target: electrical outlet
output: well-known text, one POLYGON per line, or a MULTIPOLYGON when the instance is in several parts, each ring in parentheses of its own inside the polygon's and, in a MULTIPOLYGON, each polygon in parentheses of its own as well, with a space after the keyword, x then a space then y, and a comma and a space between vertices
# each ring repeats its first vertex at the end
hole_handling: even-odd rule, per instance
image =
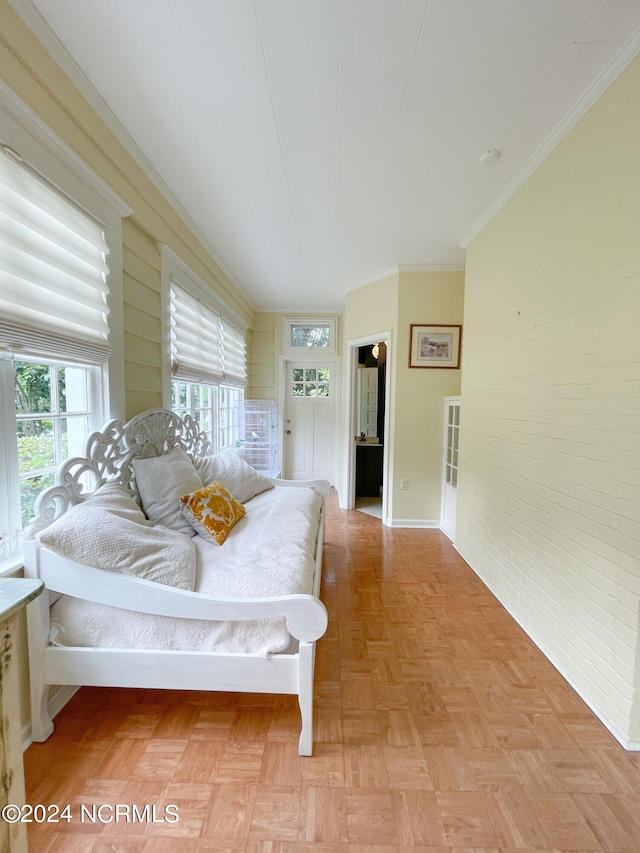
POLYGON ((400 479, 400 490, 407 490, 409 487, 409 480, 407 479, 400 479))

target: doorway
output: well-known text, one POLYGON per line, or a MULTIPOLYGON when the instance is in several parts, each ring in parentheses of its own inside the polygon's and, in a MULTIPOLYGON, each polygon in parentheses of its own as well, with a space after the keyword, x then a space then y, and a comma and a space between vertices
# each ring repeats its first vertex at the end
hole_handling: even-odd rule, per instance
POLYGON ((387 515, 387 474, 388 469, 389 379, 391 331, 387 331, 370 337, 349 341, 350 367, 347 376, 346 400, 349 407, 347 444, 344 457, 347 463, 344 472, 344 486, 342 492, 346 499, 340 503, 344 508, 357 509, 380 518, 386 523, 387 515))

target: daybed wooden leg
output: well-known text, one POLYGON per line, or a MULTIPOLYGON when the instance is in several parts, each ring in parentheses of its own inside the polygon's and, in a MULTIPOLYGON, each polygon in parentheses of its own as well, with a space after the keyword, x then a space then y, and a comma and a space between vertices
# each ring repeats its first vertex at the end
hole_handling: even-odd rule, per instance
POLYGON ((299 642, 299 685, 298 698, 302 724, 299 742, 298 754, 311 757, 313 749, 313 687, 314 673, 315 643, 309 643, 299 642))
POLYGON ((49 620, 49 596, 46 592, 27 606, 27 613, 29 652, 30 686, 31 720, 32 740, 39 742, 45 741, 52 733, 54 728, 48 707, 49 685, 45 684, 42 660, 42 652, 48 642, 49 620))

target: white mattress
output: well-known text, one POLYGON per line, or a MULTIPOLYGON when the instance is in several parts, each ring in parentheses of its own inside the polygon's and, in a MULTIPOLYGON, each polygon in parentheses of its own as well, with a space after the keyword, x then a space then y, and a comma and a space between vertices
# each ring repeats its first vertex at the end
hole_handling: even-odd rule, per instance
MULTIPOLYGON (((197 553, 196 591, 224 597, 265 597, 312 592, 315 567, 314 549, 321 499, 311 488, 276 487, 251 499, 245 504, 246 514, 235 526, 222 546, 213 545, 198 535, 193 538, 197 553)), ((142 648, 253 653, 262 656, 289 650, 292 639, 287 631, 284 618, 245 622, 212 622, 156 616, 87 602, 64 595, 51 608, 51 641, 54 645, 117 648, 142 648)))

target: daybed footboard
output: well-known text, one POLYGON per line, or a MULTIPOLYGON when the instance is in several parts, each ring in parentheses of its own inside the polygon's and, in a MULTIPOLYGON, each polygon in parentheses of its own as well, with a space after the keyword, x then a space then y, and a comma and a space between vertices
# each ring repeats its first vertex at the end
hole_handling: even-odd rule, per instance
MULTIPOLYGON (((86 686, 111 686, 269 693, 298 695, 302 721, 298 753, 310 756, 313 742, 313 690, 315 643, 327 629, 327 610, 319 599, 324 531, 324 504, 318 516, 313 557, 315 568, 311 593, 252 598, 209 595, 75 562, 44 547, 35 536, 75 504, 83 502, 89 493, 82 490, 81 478, 72 472, 89 473, 93 490, 110 480, 127 486, 135 497, 135 482, 130 469, 131 459, 144 455, 152 442, 153 455, 162 455, 177 444, 193 455, 207 445, 192 424, 164 410, 153 410, 132 420, 135 430, 114 421, 101 433, 94 433, 88 440, 87 458, 71 460, 63 465, 58 475, 58 485, 44 492, 37 507, 37 516, 25 538, 25 575, 42 579, 50 592, 123 610, 163 617, 221 623, 285 619, 288 633, 297 641, 297 648, 268 655, 245 652, 186 650, 171 648, 102 648, 51 644, 49 596, 43 595, 28 608, 33 740, 45 740, 54 731, 48 700, 50 685, 86 686)), ((313 486, 323 499, 331 487, 325 482, 302 484, 273 481, 279 485, 313 486)))

